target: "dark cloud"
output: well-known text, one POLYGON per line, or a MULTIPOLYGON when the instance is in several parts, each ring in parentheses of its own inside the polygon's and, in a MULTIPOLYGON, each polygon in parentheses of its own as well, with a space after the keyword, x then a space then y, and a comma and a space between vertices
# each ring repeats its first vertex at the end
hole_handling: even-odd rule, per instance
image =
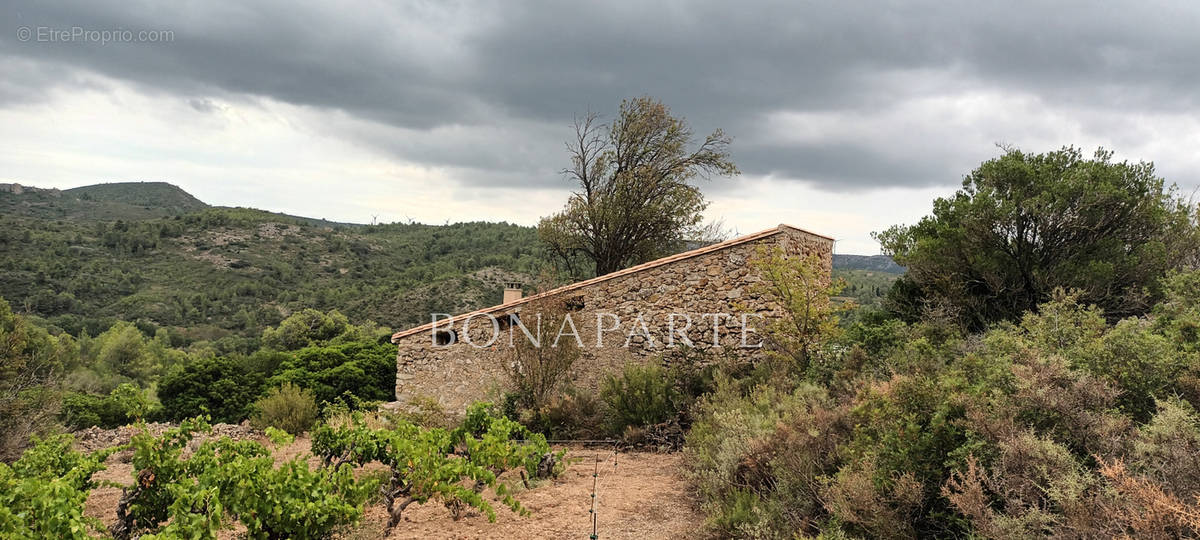
MULTIPOLYGON (((486 184, 546 185, 558 182, 571 116, 589 109, 611 113, 621 98, 646 94, 661 98, 702 132, 719 126, 735 136, 735 154, 743 171, 811 182, 831 190, 955 183, 972 160, 995 153, 990 142, 1053 139, 1043 125, 1013 122, 1003 134, 982 126, 939 126, 936 118, 897 115, 915 100, 980 92, 1028 96, 1046 109, 1081 118, 1099 109, 1161 114, 1194 114, 1200 70, 1194 57, 1200 46, 1200 6, 1189 3, 1116 3, 978 4, 931 2, 821 5, 790 1, 745 3, 539 2, 488 4, 354 4, 297 1, 242 4, 224 0, 174 5, 100 0, 85 2, 38 1, 1 6, 0 66, 14 67, 0 83, 0 106, 39 99, 51 89, 79 84, 78 69, 126 81, 151 91, 178 94, 198 111, 213 110, 205 96, 259 96, 303 106, 342 111, 355 121, 334 130, 411 162, 462 169, 465 180, 486 184), (18 27, 154 30, 174 31, 171 42, 98 44, 21 41, 18 27), (774 115, 791 112, 854 116, 859 121, 830 140, 763 136, 774 115), (882 142, 861 115, 878 113, 900 137, 882 142), (897 123, 921 126, 907 137, 897 123), (968 160, 961 153, 965 140, 974 146, 968 160)), ((1121 139, 1118 133, 1096 132, 1097 140, 1121 139)))

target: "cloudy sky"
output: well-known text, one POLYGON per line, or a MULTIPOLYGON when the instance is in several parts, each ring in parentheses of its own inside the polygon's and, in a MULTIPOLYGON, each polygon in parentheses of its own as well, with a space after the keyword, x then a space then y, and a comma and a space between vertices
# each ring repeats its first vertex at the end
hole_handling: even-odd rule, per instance
POLYGON ((175 183, 210 204, 250 206, 308 216, 353 222, 499 220, 528 224, 561 207, 572 187, 559 172, 568 162, 563 143, 570 135, 573 115, 593 110, 611 117, 621 99, 646 94, 660 98, 702 134, 720 126, 734 137, 733 156, 744 175, 709 182, 710 215, 743 234, 785 222, 837 237, 841 253, 878 253, 869 232, 925 215, 933 197, 952 193, 969 169, 997 153, 997 142, 1039 152, 1067 145, 1114 148, 1119 158, 1154 161, 1162 175, 1190 194, 1200 182, 1200 4, 1192 2, 1060 2, 1046 3, 891 2, 879 4, 803 2, 515 2, 267 1, 248 6, 225 0, 179 2, 4 0, 0 15, 0 181, 63 188, 108 181, 156 180, 175 183))

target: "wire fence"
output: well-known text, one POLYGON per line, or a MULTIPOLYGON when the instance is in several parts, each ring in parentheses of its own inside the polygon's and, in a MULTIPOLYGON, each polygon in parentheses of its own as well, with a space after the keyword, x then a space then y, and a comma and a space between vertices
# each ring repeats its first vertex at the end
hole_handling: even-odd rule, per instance
MULTIPOLYGON (((599 540, 599 503, 601 463, 605 462, 604 455, 596 454, 595 458, 593 478, 593 483, 591 495, 591 505, 589 511, 592 531, 589 537, 592 540, 599 540)), ((614 449, 611 454, 612 469, 612 473, 616 474, 618 463, 618 450, 614 449)))

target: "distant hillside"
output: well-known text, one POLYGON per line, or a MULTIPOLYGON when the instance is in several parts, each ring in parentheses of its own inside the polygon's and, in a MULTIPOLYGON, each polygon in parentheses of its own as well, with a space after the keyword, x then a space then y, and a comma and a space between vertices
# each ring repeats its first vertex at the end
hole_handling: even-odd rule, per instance
POLYGON ((535 229, 503 223, 351 225, 241 208, 211 208, 173 185, 162 183, 130 183, 85 187, 62 191, 0 185, 0 294, 18 311, 39 316, 74 335, 83 330, 94 336, 117 320, 135 321, 149 333, 169 327, 172 343, 224 339, 225 346, 243 350, 254 344, 242 342, 291 313, 304 308, 339 309, 358 324, 370 320, 393 329, 424 323, 431 312, 459 312, 500 302, 504 281, 530 282, 539 261, 535 229))
POLYGON ((128 182, 126 183, 110 183, 87 186, 64 190, 63 196, 71 196, 86 201, 118 203, 147 208, 157 208, 182 213, 202 209, 209 206, 175 185, 163 182, 128 182))
MULTIPOLYGON (((535 228, 504 223, 410 224, 365 225, 345 224, 243 208, 211 207, 170 183, 149 182, 98 185, 59 191, 0 184, 0 292, 20 312, 37 315, 68 332, 95 335, 117 320, 136 321, 148 334, 168 327, 173 344, 213 339, 229 350, 247 350, 262 329, 301 309, 340 310, 356 323, 372 321, 395 330, 427 322, 430 313, 456 313, 499 303, 503 282, 532 282, 542 262, 535 228)), ((878 268, 900 269, 885 257, 836 255, 835 268, 855 286, 845 293, 869 305, 895 277, 878 268)))
POLYGON ((0 189, 0 208, 7 214, 46 219, 56 219, 80 221, 92 221, 139 220, 173 216, 204 209, 209 206, 175 185, 163 182, 125 182, 93 185, 59 191, 25 187, 21 189, 0 189))
POLYGON ((860 255, 834 254, 833 265, 834 269, 859 270, 865 270, 898 274, 903 274, 906 270, 897 264, 889 257, 885 255, 860 255))

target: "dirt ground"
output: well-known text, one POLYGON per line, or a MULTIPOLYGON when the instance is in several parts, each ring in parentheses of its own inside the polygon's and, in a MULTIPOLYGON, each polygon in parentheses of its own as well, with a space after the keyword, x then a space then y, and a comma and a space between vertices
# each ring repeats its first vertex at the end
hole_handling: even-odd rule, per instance
MULTIPOLYGON (((591 497, 597 458, 601 461, 597 478, 596 533, 600 539, 655 539, 695 537, 704 519, 695 509, 695 501, 680 473, 681 454, 622 452, 615 455, 610 449, 568 448, 569 467, 558 479, 542 481, 526 491, 516 480, 516 496, 531 513, 527 516, 519 516, 496 502, 497 522, 489 523, 485 515, 472 511, 455 521, 446 507, 437 502, 409 506, 388 539, 462 539, 507 538, 539 539, 546 538, 588 538, 592 534, 591 497)), ((383 539, 387 513, 380 502, 367 506, 361 523, 341 536, 347 540, 383 539)), ((84 511, 108 525, 115 521, 115 509, 121 494, 121 488, 101 487, 92 490, 84 511)), ((107 469, 94 478, 130 485, 132 468, 117 455, 110 458, 107 469)), ((282 459, 308 452, 309 441, 303 437, 275 453, 282 459)), ((221 536, 235 539, 239 535, 231 530, 221 536)), ((309 464, 317 466, 314 457, 309 464)))

